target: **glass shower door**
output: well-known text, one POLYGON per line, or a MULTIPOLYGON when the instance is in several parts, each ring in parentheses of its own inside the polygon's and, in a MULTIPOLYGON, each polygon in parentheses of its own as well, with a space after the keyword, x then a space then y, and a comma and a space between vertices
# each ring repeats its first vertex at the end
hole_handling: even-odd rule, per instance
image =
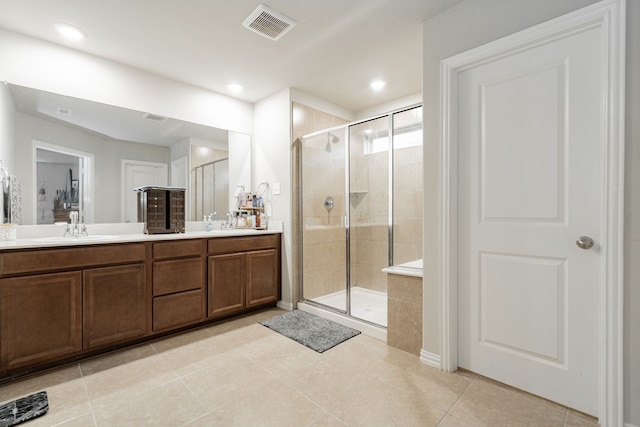
POLYGON ((301 170, 300 197, 302 229, 302 298, 343 313, 347 313, 347 272, 345 208, 346 181, 345 172, 345 146, 344 130, 324 132, 306 137, 302 140, 300 161, 301 170))
POLYGON ((350 316, 383 326, 387 326, 387 287, 386 274, 381 271, 389 265, 390 218, 389 191, 390 186, 389 117, 387 116, 349 126, 349 259, 349 292, 350 316))
POLYGON ((393 236, 392 255, 393 265, 408 268, 422 268, 423 202, 423 143, 422 120, 422 107, 420 106, 393 113, 393 236))

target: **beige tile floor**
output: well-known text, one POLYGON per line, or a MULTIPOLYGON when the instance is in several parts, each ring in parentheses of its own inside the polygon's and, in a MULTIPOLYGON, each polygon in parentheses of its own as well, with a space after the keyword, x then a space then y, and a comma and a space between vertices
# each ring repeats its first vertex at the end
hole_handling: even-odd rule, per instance
POLYGON ((321 355, 256 323, 282 311, 272 309, 81 362, 5 385, 0 387, 0 402, 9 401, 40 390, 48 391, 50 412, 23 425, 27 427, 48 426, 316 426, 430 426, 448 427, 471 426, 556 426, 560 427, 597 426, 596 420, 561 406, 466 372, 446 373, 420 363, 419 358, 361 334, 321 355))

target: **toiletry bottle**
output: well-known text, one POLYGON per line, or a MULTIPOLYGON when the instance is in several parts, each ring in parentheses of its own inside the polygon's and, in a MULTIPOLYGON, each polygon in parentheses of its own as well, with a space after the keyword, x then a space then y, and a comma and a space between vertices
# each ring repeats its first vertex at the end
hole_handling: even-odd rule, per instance
POLYGON ((210 214, 207 219, 206 226, 206 231, 211 231, 213 230, 213 226, 212 217, 213 214, 210 214))
POLYGON ((255 222, 256 220, 255 226, 256 228, 260 228, 261 226, 261 216, 259 210, 257 213, 256 211, 255 222))

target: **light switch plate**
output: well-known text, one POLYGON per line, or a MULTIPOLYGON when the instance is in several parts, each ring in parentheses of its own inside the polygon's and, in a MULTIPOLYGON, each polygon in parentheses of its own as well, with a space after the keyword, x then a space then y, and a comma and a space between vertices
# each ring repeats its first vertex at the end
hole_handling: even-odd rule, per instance
POLYGON ((274 183, 273 186, 273 195, 280 195, 281 193, 281 187, 280 183, 274 183))

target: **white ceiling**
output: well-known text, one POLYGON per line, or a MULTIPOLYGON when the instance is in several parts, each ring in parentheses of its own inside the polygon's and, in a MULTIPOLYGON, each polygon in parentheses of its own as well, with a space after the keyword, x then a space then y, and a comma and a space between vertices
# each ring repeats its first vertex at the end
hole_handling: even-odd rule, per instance
POLYGON ((264 0, 267 5, 299 23, 278 41, 267 39, 244 28, 241 23, 260 4, 258 0, 0 0, 0 27, 66 46, 135 67, 153 73, 254 103, 287 87, 293 87, 355 112, 421 91, 422 44, 421 23, 464 0, 264 0), (71 42, 63 39, 53 28, 57 22, 72 24, 86 32, 86 39, 80 42, 71 42), (387 80, 387 86, 378 94, 368 87, 373 79, 387 80), (245 89, 240 95, 229 93, 226 85, 233 82, 242 84, 245 89))

